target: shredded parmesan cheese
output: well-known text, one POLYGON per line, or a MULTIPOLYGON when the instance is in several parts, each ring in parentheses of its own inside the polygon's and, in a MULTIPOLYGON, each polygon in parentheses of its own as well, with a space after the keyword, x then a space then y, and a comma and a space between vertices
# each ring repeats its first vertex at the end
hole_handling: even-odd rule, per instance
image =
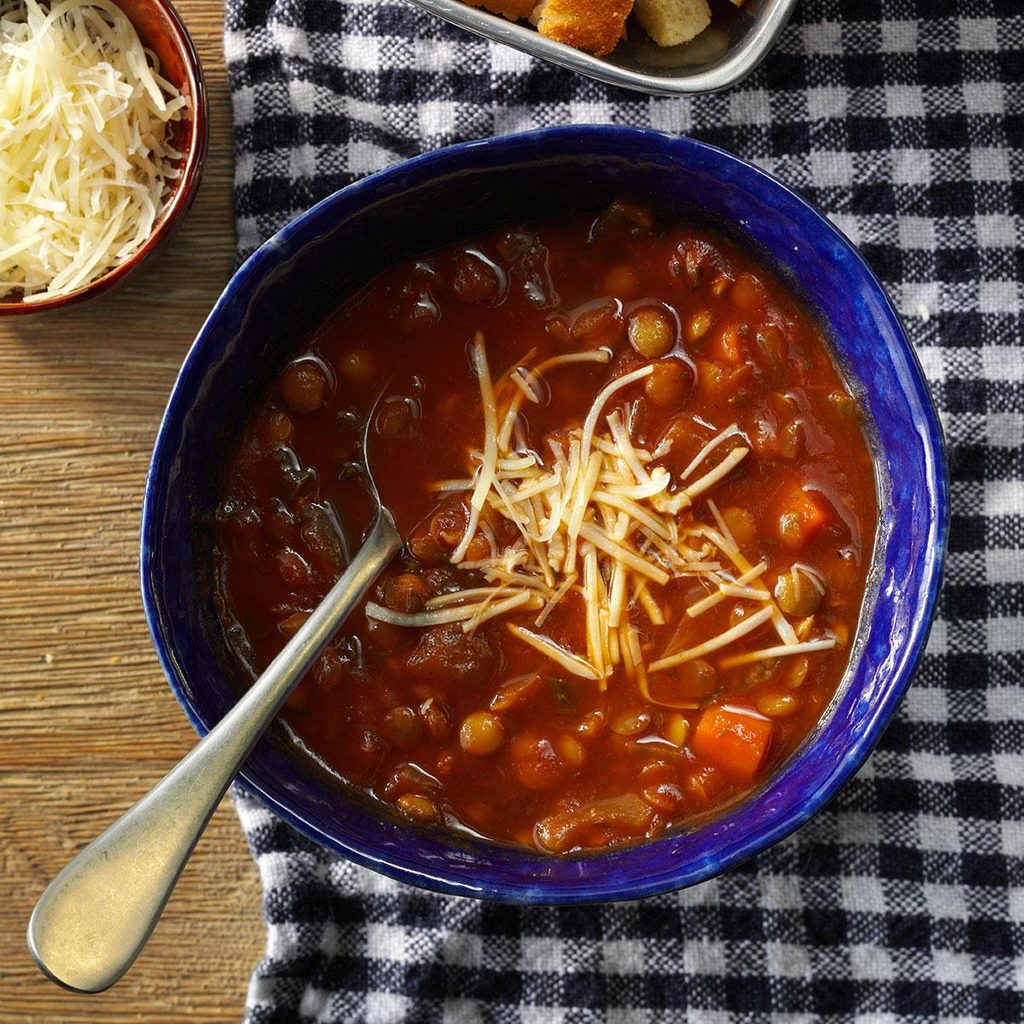
POLYGON ((772 659, 781 657, 830 649, 836 647, 836 637, 827 637, 822 639, 788 645, 781 645, 749 652, 724 658, 720 663, 723 668, 730 668, 758 661, 772 659))
MULTIPOLYGON (((484 422, 483 444, 468 453, 467 477, 439 483, 438 489, 471 492, 467 527, 450 561, 478 572, 486 584, 432 598, 421 613, 401 613, 368 603, 367 615, 396 625, 419 626, 458 622, 466 633, 497 617, 533 615, 533 630, 511 621, 505 623, 511 635, 563 670, 606 688, 619 670, 647 703, 690 710, 700 703, 652 694, 647 676, 723 652, 717 663, 721 670, 787 655, 823 651, 837 644, 834 636, 812 637, 813 616, 792 626, 761 579, 770 567, 765 560, 751 566, 729 528, 726 517, 706 494, 738 468, 750 452, 749 443, 720 450, 726 440, 743 434, 735 423, 718 432, 679 475, 658 463, 672 445, 649 451, 637 440, 630 403, 608 410, 612 397, 649 376, 651 364, 613 379, 598 392, 581 426, 545 441, 543 454, 528 447, 526 423, 518 418, 524 403, 542 404, 548 393, 543 376, 555 367, 582 362, 609 362, 606 350, 569 353, 531 365, 532 353, 492 378, 483 336, 477 332, 469 353, 479 385, 484 422), (667 652, 658 630, 667 624, 673 605, 661 598, 661 590, 679 580, 700 583, 709 593, 689 606, 680 625, 688 647, 667 652), (540 631, 559 608, 578 609, 586 643, 585 657, 540 631), (694 642, 695 619, 726 601, 743 615, 728 628, 694 642), (727 649, 769 623, 779 636, 780 645, 729 655, 727 649), (515 526, 518 537, 499 551, 493 526, 499 516, 515 526), (463 559, 475 535, 486 537, 492 556, 468 562, 463 559), (646 661, 660 645, 661 655, 646 661)), ((826 581, 814 567, 798 561, 787 570, 822 592, 826 581)))
POLYGON ((155 56, 143 46, 131 22, 111 0, 62 0, 47 11, 32 0, 0 3, 0 297, 19 296, 26 302, 67 294, 95 280, 130 257, 151 234, 181 156, 169 142, 169 123, 184 117, 189 100, 160 75, 155 56))
POLYGON ((547 637, 535 633, 522 627, 509 623, 508 628, 513 635, 549 658, 570 673, 586 679, 596 680, 600 677, 597 669, 582 658, 572 652, 568 651, 547 637))
POLYGON ((671 668, 704 656, 727 645, 753 631, 771 618, 771 609, 765 608, 742 620, 735 626, 712 638, 694 647, 672 654, 649 665, 649 671, 656 672, 671 668))

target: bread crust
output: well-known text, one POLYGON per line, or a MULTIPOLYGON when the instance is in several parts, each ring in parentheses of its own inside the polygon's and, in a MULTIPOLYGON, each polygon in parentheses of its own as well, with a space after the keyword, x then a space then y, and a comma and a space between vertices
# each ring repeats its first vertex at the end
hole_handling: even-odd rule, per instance
POLYGON ((603 56, 612 51, 625 34, 625 22, 634 5, 634 0, 541 0, 530 17, 542 35, 578 49, 586 50, 598 56, 603 56))

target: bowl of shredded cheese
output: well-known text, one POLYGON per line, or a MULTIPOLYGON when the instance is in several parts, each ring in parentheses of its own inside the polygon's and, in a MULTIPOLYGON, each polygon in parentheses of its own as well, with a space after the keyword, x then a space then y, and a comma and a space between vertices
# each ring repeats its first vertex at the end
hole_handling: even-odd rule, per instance
POLYGON ((37 0, 0 0, 0 315, 37 312, 76 303, 116 285, 160 248, 183 218, 197 190, 206 148, 206 102, 201 66, 192 42, 173 6, 165 0, 65 0, 47 5, 37 0))

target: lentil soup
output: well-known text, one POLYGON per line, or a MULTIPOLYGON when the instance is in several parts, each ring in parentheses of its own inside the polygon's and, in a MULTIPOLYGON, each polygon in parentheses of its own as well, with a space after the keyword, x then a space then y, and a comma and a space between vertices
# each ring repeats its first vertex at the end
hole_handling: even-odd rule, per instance
POLYGON ((365 458, 408 544, 290 698, 283 717, 300 742, 346 781, 413 821, 560 854, 632 843, 702 820, 760 787, 817 725, 845 672, 864 596, 877 519, 876 479, 859 412, 813 319, 752 256, 710 230, 657 221, 645 206, 620 199, 601 213, 499 230, 392 267, 351 297, 297 351, 245 428, 229 462, 214 525, 217 604, 229 645, 250 674, 261 672, 337 579, 371 518, 362 472, 365 458), (363 425, 383 386, 367 453, 360 451, 363 425))

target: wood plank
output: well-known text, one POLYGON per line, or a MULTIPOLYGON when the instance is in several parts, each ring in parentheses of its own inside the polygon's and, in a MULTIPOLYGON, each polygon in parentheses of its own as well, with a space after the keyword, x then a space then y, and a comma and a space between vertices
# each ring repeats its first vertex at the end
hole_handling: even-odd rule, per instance
POLYGON ((67 860, 155 781, 189 748, 195 737, 167 688, 146 630, 137 581, 139 511, 148 458, 164 404, 185 351, 233 269, 231 121, 221 40, 222 0, 177 0, 204 62, 211 103, 211 148, 200 194, 185 224, 158 260, 118 292, 54 316, 0 321, 0 834, 0 1022, 123 1022, 238 1021, 248 976, 264 949, 258 878, 231 806, 220 807, 142 958, 115 990, 98 996, 73 996, 41 978, 24 945, 24 928, 38 893, 67 860))

